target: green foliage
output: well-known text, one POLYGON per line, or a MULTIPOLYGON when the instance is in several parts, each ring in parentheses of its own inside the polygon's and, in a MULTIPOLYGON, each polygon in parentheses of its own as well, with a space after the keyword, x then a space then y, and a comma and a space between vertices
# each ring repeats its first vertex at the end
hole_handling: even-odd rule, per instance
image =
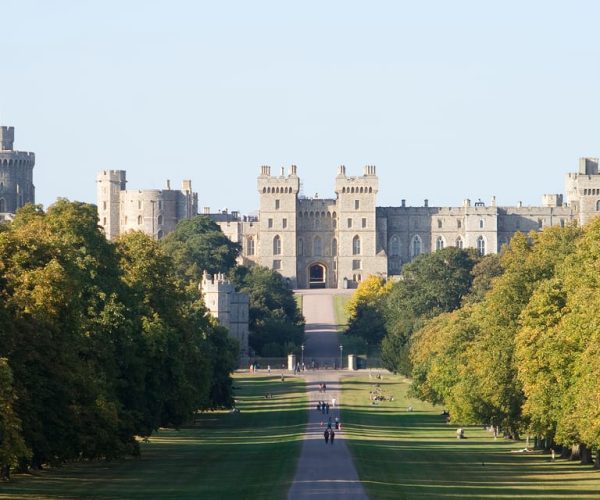
POLYGON ((470 290, 473 277, 472 271, 479 258, 473 249, 465 250, 452 247, 448 247, 434 253, 421 255, 412 262, 404 266, 401 279, 393 285, 392 289, 385 297, 382 309, 385 323, 386 336, 382 343, 382 359, 387 369, 409 375, 411 371, 408 352, 410 338, 427 320, 443 312, 451 311, 459 307, 463 298, 470 290))
POLYGON ((31 451, 31 463, 38 465, 82 458, 113 457, 139 451, 135 435, 148 435, 160 425, 179 425, 188 419, 196 409, 229 403, 231 399, 230 372, 233 368, 235 347, 226 338, 224 332, 208 323, 198 292, 186 288, 173 272, 173 262, 154 241, 141 234, 127 234, 115 245, 108 242, 98 228, 96 208, 91 205, 60 200, 45 213, 38 207, 28 206, 18 212, 14 222, 0 233, 0 320, 4 326, 0 331, 0 356, 8 359, 14 382, 9 384, 8 364, 3 370, 2 396, 14 413, 10 425, 16 430, 20 419, 25 448, 21 448, 13 434, 11 448, 22 449, 2 459, 12 461, 28 447, 31 451))
MULTIPOLYGON (((347 303, 345 308, 348 315, 348 326, 345 332, 347 336, 361 338, 364 344, 379 345, 385 334, 385 324, 383 314, 383 306, 385 298, 389 293, 392 286, 392 282, 386 282, 384 278, 372 275, 362 281, 347 303)), ((344 342, 348 342, 345 338, 344 342)))
POLYGON ((223 234, 218 225, 205 216, 197 216, 193 218, 180 221, 174 230, 160 241, 167 253, 173 259, 177 275, 196 284, 200 282, 203 271, 213 274, 229 272, 235 265, 237 257, 241 249, 240 245, 233 242, 223 234))
POLYGON ((250 347, 258 354, 264 356, 282 356, 288 354, 288 349, 294 351, 302 344, 304 337, 304 319, 298 308, 292 292, 285 280, 280 274, 265 267, 255 266, 251 268, 239 267, 232 273, 232 279, 238 289, 249 295, 249 327, 250 331, 249 340, 250 347))

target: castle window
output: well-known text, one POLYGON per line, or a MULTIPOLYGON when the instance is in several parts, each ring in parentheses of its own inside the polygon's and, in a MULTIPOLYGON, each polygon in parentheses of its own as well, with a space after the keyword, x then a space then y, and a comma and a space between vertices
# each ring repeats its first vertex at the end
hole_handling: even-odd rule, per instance
POLYGON ((564 219, 560 219, 560 227, 564 227, 565 225, 565 221, 564 219))
POLYGON ((357 235, 353 238, 352 243, 352 254, 355 255, 360 255, 361 253, 361 246, 360 237, 357 235))
POLYGON ((482 256, 485 255, 486 251, 485 238, 484 240, 483 236, 479 236, 477 240, 477 251, 481 257, 482 256))
POLYGON ((279 235, 276 235, 273 239, 273 255, 280 255, 281 253, 281 239, 279 235))
POLYGON ((287 228, 287 218, 283 218, 282 222, 282 226, 284 229, 287 228))
POLYGON ((543 221, 542 219, 538 219, 538 227, 540 230, 543 226, 543 221))
POLYGON ((366 228, 367 226, 367 220, 366 218, 362 218, 362 228, 366 228))
POLYGON ((322 242, 320 237, 316 236, 314 239, 313 244, 313 255, 316 256, 321 256, 322 252, 322 242))
POLYGON ((332 256, 337 256, 337 241, 334 237, 332 240, 331 250, 332 256))
POLYGON ((334 229, 337 228, 337 220, 335 219, 333 219, 332 224, 334 229))
POLYGON ((413 258, 421 254, 422 244, 420 237, 417 235, 415 235, 412 240, 411 245, 411 257, 413 258))
POLYGON ((596 211, 600 211, 600 200, 599 200, 597 201, 596 202, 596 211))
POLYGON ((302 256, 303 254, 303 239, 298 239, 297 248, 297 252, 298 256, 302 256))
POLYGON ((361 269, 361 260, 359 259, 354 259, 352 262, 352 270, 356 270, 361 269))
POLYGON ((103 210, 106 210, 107 208, 107 202, 105 201, 103 201, 103 210))
POLYGON ((398 235, 393 235, 390 240, 390 256, 395 257, 399 256, 400 254, 400 239, 398 235))
POLYGON ((162 225, 163 223, 163 216, 161 215, 159 215, 157 220, 158 224, 158 225, 162 225))
POLYGON ((278 260, 273 260, 273 270, 280 270, 281 268, 281 260, 277 259, 278 260))
POLYGON ((272 228, 273 226, 273 220, 274 219, 270 218, 268 220, 268 228, 272 228))
POLYGON ((128 222, 128 218, 126 215, 124 218, 124 223, 126 226, 128 222))
POLYGON ((267 189, 266 191, 266 187, 263 187, 263 193, 266 193, 267 189))
POLYGON ((247 255, 249 256, 253 256, 255 252, 255 243, 253 238, 252 237, 248 237, 247 240, 247 255))
POLYGON ((360 204, 359 200, 354 200, 354 207, 357 211, 359 208, 360 204))
POLYGON ((372 193, 372 187, 369 187, 369 193, 372 193))
POLYGON ((436 250, 442 250, 444 247, 444 239, 440 236, 439 236, 436 241, 436 250))
POLYGON ((459 228, 459 230, 462 226, 462 221, 459 219, 457 219, 457 228, 459 228))
POLYGON ((138 209, 142 209, 142 201, 140 200, 138 200, 138 209))
POLYGON ((479 228, 482 229, 484 228, 484 221, 485 220, 481 219, 479 221, 479 228))
POLYGON ((106 226, 107 222, 107 220, 105 216, 103 219, 103 226, 106 226))
POLYGON ((158 205, 159 210, 162 209, 162 201, 159 200, 158 205))
POLYGON ((142 225, 142 221, 143 219, 141 215, 139 215, 138 218, 138 225, 142 225))
POLYGON ((437 219, 437 226, 438 228, 442 228, 442 221, 441 219, 437 219))
POLYGON ((6 212, 6 203, 4 199, 0 199, 0 212, 6 212))
POLYGON ((458 238, 457 236, 456 242, 455 244, 456 248, 463 249, 463 245, 464 246, 462 238, 459 236, 458 238))
POLYGON ((344 186, 342 189, 342 193, 345 193, 346 192, 346 188, 344 186))
POLYGON ((349 218, 347 220, 347 226, 348 228, 352 228, 352 220, 353 219, 349 218))
POLYGON ((157 239, 162 239, 164 235, 164 232, 161 230, 160 229, 157 233, 157 239))
POLYGON ((277 199, 275 201, 275 208, 277 211, 280 207, 280 201, 281 200, 277 199))

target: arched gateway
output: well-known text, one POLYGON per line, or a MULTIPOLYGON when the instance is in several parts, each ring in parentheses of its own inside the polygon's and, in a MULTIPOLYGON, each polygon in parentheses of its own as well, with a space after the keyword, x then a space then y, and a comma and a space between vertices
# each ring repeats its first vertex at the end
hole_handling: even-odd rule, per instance
POLYGON ((326 288, 327 272, 326 266, 320 263, 315 263, 309 266, 309 288, 326 288))

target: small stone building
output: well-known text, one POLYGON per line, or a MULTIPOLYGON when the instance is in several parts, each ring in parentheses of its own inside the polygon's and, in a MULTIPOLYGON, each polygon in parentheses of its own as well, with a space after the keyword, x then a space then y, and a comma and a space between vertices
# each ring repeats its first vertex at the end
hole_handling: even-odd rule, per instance
POLYGON ((223 274, 209 275, 205 270, 200 287, 205 304, 212 316, 216 318, 223 327, 227 328, 231 337, 239 341, 240 349, 240 357, 245 358, 248 354, 249 314, 249 300, 247 294, 236 292, 234 285, 227 280, 223 274))

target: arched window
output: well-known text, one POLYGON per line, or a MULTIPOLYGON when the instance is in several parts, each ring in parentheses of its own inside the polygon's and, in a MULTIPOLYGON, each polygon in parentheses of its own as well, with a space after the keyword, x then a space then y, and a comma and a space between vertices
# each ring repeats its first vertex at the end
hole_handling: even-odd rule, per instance
POLYGON ((138 225, 142 225, 142 223, 143 219, 141 215, 139 215, 137 219, 138 225))
POLYGON ((322 252, 322 244, 320 236, 316 236, 313 241, 313 255, 316 256, 321 256, 322 252))
POLYGON ((442 219, 437 219, 437 224, 438 228, 442 228, 442 219))
POLYGON ((162 239, 164 235, 163 231, 161 230, 160 229, 157 233, 157 237, 158 239, 162 239))
POLYGON ((411 245, 411 257, 414 257, 413 258, 421 254, 422 249, 422 245, 421 238, 417 235, 415 235, 412 240, 411 245))
POLYGON ((485 240, 483 236, 479 236, 477 240, 477 250, 480 256, 481 254, 481 256, 485 255, 486 251, 486 247, 485 240))
POLYGON ((276 235, 273 239, 273 255, 280 255, 281 253, 281 239, 279 235, 276 235))
POLYGON ((255 242, 253 238, 254 237, 248 237, 247 240, 247 255, 249 256, 253 256, 255 253, 255 242))
POLYGON ((157 221, 158 225, 162 225, 163 223, 163 216, 161 215, 159 215, 157 221))
POLYGON ((479 221, 479 228, 482 229, 484 228, 484 221, 485 220, 481 219, 479 221))
POLYGON ((596 203, 596 211, 600 211, 600 201, 599 199, 596 203))
POLYGON ((463 241, 461 237, 459 235, 456 240, 456 248, 463 249, 463 241))
POLYGON ((0 200, 0 212, 5 212, 6 210, 6 203, 4 199, 2 197, 0 200))
POLYGON ((332 244, 331 249, 332 256, 337 256, 337 239, 333 238, 332 240, 332 244))
POLYGON ((438 250, 442 250, 444 247, 445 242, 442 236, 439 236, 436 241, 436 251, 438 250))
POLYGON ((395 257, 399 256, 400 254, 400 239, 398 235, 393 235, 390 240, 390 256, 395 257))
POLYGON ((361 247, 360 238, 357 234, 353 239, 352 242, 352 254, 355 255, 360 255, 361 251, 361 247))
POLYGON ((297 244, 297 252, 298 256, 302 256, 303 254, 303 239, 299 238, 297 244))

